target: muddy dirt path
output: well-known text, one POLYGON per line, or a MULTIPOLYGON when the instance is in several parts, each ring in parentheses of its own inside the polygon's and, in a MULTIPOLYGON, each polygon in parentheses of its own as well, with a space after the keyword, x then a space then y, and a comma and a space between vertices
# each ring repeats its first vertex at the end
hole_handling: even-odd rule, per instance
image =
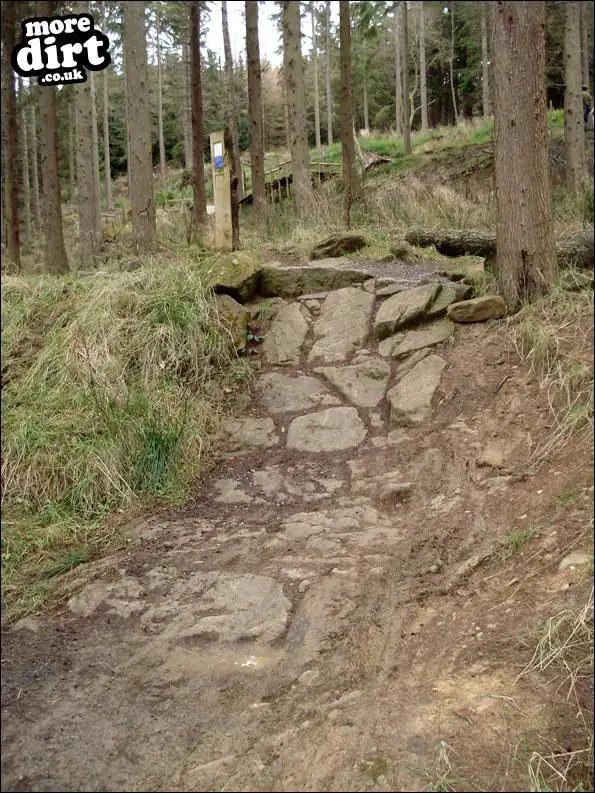
MULTIPOLYGON (((58 612, 24 620, 3 635, 2 790, 168 790, 426 790, 442 740, 458 740, 488 754, 499 753, 520 714, 504 707, 510 678, 492 636, 517 629, 524 617, 520 598, 499 573, 474 579, 504 534, 529 513, 541 511, 539 477, 532 479, 528 498, 526 461, 550 422, 545 397, 486 325, 452 326, 425 296, 415 329, 377 341, 379 321, 392 321, 383 301, 391 297, 387 280, 278 305, 264 348, 265 362, 251 401, 226 427, 220 462, 190 506, 137 524, 131 548, 80 571, 82 589, 58 612)), ((551 573, 552 598, 561 588, 556 573, 551 573)), ((538 699, 529 697, 524 706, 539 709, 538 699)))

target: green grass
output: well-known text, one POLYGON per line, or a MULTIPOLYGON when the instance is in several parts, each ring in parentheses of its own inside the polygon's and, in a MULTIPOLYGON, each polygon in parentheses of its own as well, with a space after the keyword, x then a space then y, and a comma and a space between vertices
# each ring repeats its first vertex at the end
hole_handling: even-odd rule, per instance
POLYGON ((222 408, 207 394, 210 382, 233 379, 236 358, 225 331, 221 328, 202 267, 159 261, 133 273, 115 273, 106 278, 2 277, 2 321, 3 398, 2 402, 3 478, 2 574, 3 593, 8 619, 39 605, 41 583, 91 558, 100 549, 124 542, 116 520, 157 499, 179 503, 208 459, 209 444, 222 408))

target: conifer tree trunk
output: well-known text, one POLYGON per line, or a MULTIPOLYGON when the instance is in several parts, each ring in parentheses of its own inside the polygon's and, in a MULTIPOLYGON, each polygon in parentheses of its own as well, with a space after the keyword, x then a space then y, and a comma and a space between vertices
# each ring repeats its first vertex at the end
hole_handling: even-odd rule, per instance
POLYGON ((90 85, 92 118, 93 142, 94 190, 95 188, 95 204, 97 208, 99 228, 101 229, 101 184, 99 162, 99 134, 97 110, 96 95, 96 74, 90 71, 88 74, 88 80, 90 85))
POLYGON ((363 105, 364 127, 368 132, 369 128, 369 109, 368 92, 367 45, 367 41, 364 33, 363 44, 363 55, 362 59, 363 69, 363 105))
MULTIPOLYGON (((581 48, 581 60, 582 84, 588 87, 590 82, 589 77, 589 55, 588 32, 588 21, 589 9, 586 0, 580 1, 580 26, 581 48)), ((591 7, 591 14, 594 12, 591 7)))
POLYGON ((451 22, 451 35, 449 64, 450 82, 453 106, 454 122, 456 124, 458 120, 458 113, 455 88, 454 71, 454 55, 455 31, 454 0, 450 0, 449 5, 449 10, 451 22))
MULTIPOLYGON (((96 157, 98 153, 93 97, 93 74, 88 72, 86 82, 74 86, 75 100, 77 168, 77 189, 79 224, 79 261, 82 267, 86 267, 92 264, 99 248, 101 232, 101 224, 100 207, 98 203, 98 170, 96 157)), ((77 13, 89 13, 89 2, 78 2, 75 8, 77 13)))
POLYGON ((426 59, 425 30, 425 3, 421 0, 419 12, 420 28, 419 48, 420 56, 420 83, 421 105, 421 127, 422 133, 427 132, 428 128, 428 115, 426 59))
POLYGON ((191 0, 190 9, 190 66, 193 150, 193 182, 194 204, 194 221, 197 228, 203 226, 206 218, 206 198, 205 187, 204 154, 202 79, 200 51, 201 17, 201 9, 200 0, 191 0))
POLYGON ((145 3, 139 1, 124 3, 124 48, 127 114, 128 168, 129 193, 131 204, 133 233, 137 251, 142 252, 152 249, 156 241, 155 208, 154 203, 150 111, 148 91, 147 61, 145 19, 145 3))
POLYGON ((263 118, 259 38, 258 29, 258 0, 245 0, 246 28, 247 69, 248 77, 248 104, 250 131, 250 151, 253 204, 256 214, 263 214, 266 209, 266 202, 264 158, 263 118))
POLYGON ((16 267, 20 269, 20 223, 18 194, 20 178, 17 109, 15 85, 13 72, 10 60, 12 51, 16 43, 16 3, 6 1, 2 6, 1 28, 2 40, 2 106, 4 133, 5 196, 7 239, 6 256, 16 267))
POLYGON ((327 0, 326 4, 325 23, 325 57, 326 67, 325 76, 326 98, 327 122, 327 144, 330 146, 333 142, 333 118, 332 93, 331 54, 331 36, 330 32, 331 10, 331 5, 330 0, 327 0))
POLYGON ((585 177, 585 144, 582 95, 581 88, 581 50, 577 43, 580 39, 580 3, 568 0, 564 3, 565 17, 564 52, 564 79, 565 83, 564 104, 564 128, 566 159, 566 184, 569 189, 575 192, 579 190, 585 177))
POLYGON ((401 45, 399 29, 398 8, 398 2, 393 2, 393 29, 395 53, 395 134, 400 137, 403 131, 402 125, 403 113, 402 101, 403 95, 401 77, 401 45))
POLYGON ((340 109, 341 131, 342 167, 344 190, 344 220, 346 227, 350 228, 350 214, 354 197, 357 191, 357 176, 355 168, 355 152, 353 122, 352 80, 351 28, 350 17, 349 0, 340 0, 340 65, 341 87, 340 109))
POLYGON ((29 140, 29 148, 31 156, 32 195, 33 215, 37 233, 41 233, 43 229, 43 221, 41 211, 39 176, 38 151, 38 141, 36 104, 38 95, 36 86, 30 86, 30 96, 27 133, 29 140))
MULTIPOLYGON (((102 70, 103 118, 103 136, 104 160, 105 205, 107 211, 113 210, 113 203, 111 173, 110 141, 109 122, 109 98, 108 75, 108 69, 102 70)), ((107 19, 105 4, 105 0, 102 2, 102 12, 104 27, 106 27, 107 19)))
POLYGON ((182 88, 183 94, 181 103, 183 118, 184 154, 184 166, 187 171, 191 170, 193 160, 192 153, 192 121, 190 95, 190 63, 189 46, 185 41, 182 46, 182 67, 183 71, 182 88))
POLYGON ((68 106, 69 127, 68 132, 68 154, 69 202, 74 204, 75 196, 75 162, 76 154, 75 131, 76 122, 74 105, 75 97, 73 93, 68 106))
POLYGON ((483 115, 484 119, 488 119, 491 114, 489 95, 489 56, 488 52, 487 15, 488 9, 487 4, 484 0, 481 5, 481 40, 482 62, 482 97, 483 115))
POLYGON ((319 97, 318 74, 318 52, 315 22, 314 5, 312 4, 310 8, 311 17, 312 39, 312 52, 313 70, 314 92, 315 133, 317 158, 320 158, 321 146, 320 108, 319 97))
POLYGON ((408 23, 407 4, 406 0, 402 0, 401 7, 401 44, 402 54, 401 58, 402 70, 402 83, 403 131, 404 152, 406 155, 411 153, 411 136, 410 131, 411 127, 410 110, 409 84, 408 61, 408 23))
POLYGON ((498 0, 491 3, 492 51, 494 55, 493 77, 495 102, 495 170, 497 205, 497 257, 499 288, 509 311, 516 311, 524 302, 532 300, 547 292, 556 279, 557 269, 550 192, 545 79, 545 2, 534 0, 498 0))
POLYGON ((164 138, 163 115, 163 94, 162 75, 161 52, 161 43, 160 38, 161 32, 160 13, 157 9, 156 16, 156 32, 157 36, 156 45, 156 52, 158 72, 158 129, 159 145, 160 167, 160 176, 161 186, 164 187, 166 179, 166 159, 164 138))
POLYGON ((222 0, 222 20, 224 47, 228 111, 228 122, 232 140, 234 176, 237 180, 238 201, 243 197, 243 183, 240 154, 238 116, 238 100, 235 81, 232 54, 230 41, 226 0, 222 0))
POLYGON ((20 130, 22 173, 22 197, 24 232, 24 242, 28 243, 31 238, 31 201, 30 178, 29 155, 27 134, 26 113, 25 109, 26 105, 26 99, 23 84, 23 79, 18 77, 20 108, 19 114, 20 130))
MULTIPOLYGON (((58 126, 56 104, 56 87, 45 87, 38 91, 40 123, 40 133, 39 137, 41 161, 41 171, 43 191, 42 198, 44 234, 45 238, 44 261, 46 271, 55 274, 68 273, 68 262, 64 242, 61 206, 61 188, 59 174, 58 126)), ((50 0, 41 0, 36 6, 36 15, 40 17, 52 17, 56 5, 50 0)))
POLYGON ((309 166, 309 153, 306 122, 304 73, 301 50, 300 3, 293 0, 283 0, 283 40, 284 70, 286 78, 289 119, 290 145, 292 160, 293 183, 297 213, 303 215, 311 208, 312 194, 312 187, 309 166))

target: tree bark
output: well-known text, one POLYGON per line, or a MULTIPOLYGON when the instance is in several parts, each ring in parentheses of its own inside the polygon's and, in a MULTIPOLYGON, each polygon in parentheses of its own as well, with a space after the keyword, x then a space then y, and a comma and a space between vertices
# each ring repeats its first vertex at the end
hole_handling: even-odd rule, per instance
POLYGON ((39 179, 38 150, 38 141, 36 104, 38 95, 37 91, 37 87, 30 85, 30 92, 31 96, 29 106, 29 122, 28 126, 29 146, 31 155, 32 195, 33 213, 37 232, 41 234, 43 227, 43 222, 41 210, 39 179))
POLYGON ((260 55, 258 29, 258 0, 245 0, 246 28, 247 69, 248 77, 248 101, 250 133, 251 180, 252 184, 253 205, 256 213, 262 215, 266 210, 266 198, 265 183, 263 125, 261 79, 260 55))
POLYGON ((585 142, 583 116, 583 107, 581 87, 581 51, 577 43, 580 39, 580 3, 568 0, 564 3, 565 15, 564 54, 564 79, 565 83, 564 104, 564 128, 566 159, 566 185, 569 190, 576 192, 581 188, 585 175, 585 142))
POLYGON ((482 62, 482 100, 483 118, 488 119, 491 114, 489 95, 489 55, 488 50, 487 17, 488 8, 485 0, 481 6, 481 40, 482 62))
POLYGON ((406 0, 402 0, 401 7, 401 45, 402 53, 401 57, 402 75, 401 83, 402 87, 403 127, 403 134, 404 152, 406 155, 411 154, 411 132, 410 109, 409 84, 408 61, 408 19, 407 4, 406 0))
POLYGON ((330 146, 333 142, 333 117, 331 71, 331 36, 330 32, 331 6, 330 0, 327 0, 326 4, 325 19, 325 57, 326 67, 325 76, 326 98, 327 122, 327 144, 330 146))
MULTIPOLYGON (((421 247, 434 246, 438 252, 444 255, 454 257, 469 255, 491 258, 495 257, 497 240, 496 233, 470 229, 413 229, 405 234, 405 240, 411 244, 421 247)), ((557 241, 555 245, 558 263, 562 267, 576 266, 585 269, 593 269, 595 256, 594 237, 592 231, 586 233, 582 232, 569 235, 557 241)))
MULTIPOLYGON (((75 100, 77 169, 77 189, 79 224, 79 263, 83 268, 92 264, 99 248, 101 233, 101 224, 100 207, 98 203, 98 194, 97 139, 95 117, 93 110, 92 74, 87 72, 87 82, 74 85, 75 100)), ((89 12, 89 2, 78 2, 75 8, 78 14, 89 12)))
POLYGON ((588 31, 588 13, 589 15, 588 3, 584 0, 580 1, 580 27, 581 49, 581 62, 582 84, 589 87, 589 54, 588 31))
POLYGON ((232 136, 229 127, 226 127, 224 131, 224 147, 229 159, 230 165, 230 189, 231 211, 232 241, 232 251, 238 250, 240 244, 239 229, 239 201, 237 172, 235 168, 235 155, 232 136))
MULTIPOLYGON (((108 75, 108 70, 104 69, 102 73, 103 101, 103 133, 104 155, 105 204, 107 212, 113 210, 113 203, 111 175, 110 139, 109 128, 109 98, 108 75)), ((106 27, 107 19, 105 0, 102 1, 102 13, 104 28, 106 27)))
POLYGON ((158 130, 159 144, 160 166, 160 180, 162 188, 165 186, 166 178, 166 159, 163 122, 163 96, 162 75, 161 52, 161 45, 160 38, 161 30, 160 13, 157 9, 156 16, 156 52, 158 76, 158 130))
POLYGON ((27 244, 31 238, 31 199, 30 180, 29 151, 27 135, 26 112, 26 98, 24 93, 23 80, 20 76, 18 81, 19 87, 20 113, 19 111, 20 130, 22 173, 22 198, 24 229, 24 240, 27 244))
POLYGON ((344 189, 344 220, 346 227, 350 227, 351 208, 357 188, 357 176, 355 168, 355 155, 353 121, 352 90, 352 76, 351 31, 349 0, 340 0, 340 67, 341 89, 340 110, 341 132, 342 166, 344 189))
POLYGON ((297 213, 303 216, 311 207, 312 197, 312 187, 309 166, 309 153, 306 122, 304 72, 301 50, 300 4, 291 0, 283 0, 283 31, 284 69, 286 78, 289 118, 290 144, 292 160, 293 183, 297 213))
POLYGON ((155 208, 154 202, 151 134, 147 64, 145 20, 145 2, 123 3, 124 27, 124 49, 127 113, 128 127, 127 131, 128 149, 128 177, 132 216, 133 235, 137 251, 142 252, 150 250, 154 247, 156 240, 155 208))
POLYGON ((94 72, 88 71, 88 79, 90 87, 92 118, 93 142, 93 159, 94 175, 95 201, 97 209, 99 229, 101 230, 101 184, 99 162, 99 135, 97 111, 96 96, 96 76, 94 72))
MULTIPOLYGON (((68 262, 64 242, 61 206, 61 190, 59 174, 58 135, 58 126, 56 106, 56 87, 45 87, 38 91, 40 122, 40 134, 39 138, 41 159, 41 169, 43 192, 42 199, 45 243, 44 254, 45 271, 55 274, 68 273, 68 262)), ((37 3, 36 16, 45 18, 53 16, 55 4, 49 0, 43 0, 37 3)))
POLYGON ((200 0, 192 0, 190 7, 190 67, 193 153, 193 183, 194 205, 194 223, 197 228, 203 227, 206 216, 206 204, 204 156, 203 109, 201 56, 200 46, 201 26, 201 7, 200 0))
POLYGON ((311 16, 312 40, 312 52, 314 92, 315 135, 317 159, 320 157, 321 149, 320 105, 319 100, 318 71, 318 52, 315 22, 314 6, 312 4, 310 8, 311 16))
POLYGON ((68 109, 69 124, 68 137, 68 174, 69 196, 69 202, 74 204, 75 198, 75 165, 76 151, 75 130, 76 126, 75 103, 75 95, 73 92, 68 109))
POLYGON ((421 0, 419 9, 420 27, 420 39, 419 43, 420 57, 420 82, 421 104, 421 128, 423 134, 428 131, 428 111, 427 90, 426 57, 425 34, 425 3, 421 0))
POLYGON ((403 130, 402 123, 403 118, 402 99, 403 95, 401 77, 401 46, 399 26, 399 6, 398 2, 393 2, 393 12, 395 59, 395 133, 399 138, 402 134, 403 130))
POLYGON ((455 124, 458 122, 458 113, 455 88, 454 75, 454 49, 455 35, 454 12, 454 0, 449 3, 449 10, 451 21, 451 44, 449 61, 450 69, 450 82, 453 106, 454 120, 455 124))
POLYGON ((239 201, 243 196, 243 183, 240 154, 238 112, 239 100, 237 94, 234 74, 233 61, 230 41, 226 0, 222 0, 222 18, 225 64, 225 71, 227 87, 228 115, 228 120, 232 141, 234 155, 233 160, 234 175, 237 180, 237 188, 239 201))
POLYGON ((497 240, 499 288, 509 311, 515 311, 524 303, 547 293, 558 276, 553 229, 549 172, 545 77, 545 2, 541 0, 497 0, 491 3, 492 50, 494 54, 495 122, 495 172, 497 207, 497 240))
POLYGON ((363 45, 363 55, 362 59, 363 67, 363 106, 364 128, 367 132, 369 129, 369 102, 368 97, 367 74, 367 43, 365 34, 364 32, 363 45))
POLYGON ((185 41, 182 45, 182 60, 181 64, 182 72, 182 81, 181 79, 182 90, 181 103, 183 131, 184 161, 184 168, 189 172, 192 168, 192 128, 190 99, 190 81, 189 77, 190 71, 189 63, 190 59, 188 45, 185 41))
POLYGON ((16 5, 12 2, 4 2, 2 7, 2 104, 4 135, 5 202, 6 210, 7 238, 6 256, 16 267, 20 269, 20 223, 18 194, 20 181, 17 108, 14 76, 10 60, 12 51, 16 43, 16 5))

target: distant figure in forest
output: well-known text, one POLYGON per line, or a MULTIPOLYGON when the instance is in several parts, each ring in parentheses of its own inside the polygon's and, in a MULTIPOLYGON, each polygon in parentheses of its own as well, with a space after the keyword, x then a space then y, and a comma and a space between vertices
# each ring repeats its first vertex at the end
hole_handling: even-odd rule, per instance
POLYGON ((585 130, 587 130, 589 125, 589 115, 591 110, 592 102, 592 98, 588 90, 588 86, 582 85, 581 89, 582 91, 583 108, 584 126, 585 130))

